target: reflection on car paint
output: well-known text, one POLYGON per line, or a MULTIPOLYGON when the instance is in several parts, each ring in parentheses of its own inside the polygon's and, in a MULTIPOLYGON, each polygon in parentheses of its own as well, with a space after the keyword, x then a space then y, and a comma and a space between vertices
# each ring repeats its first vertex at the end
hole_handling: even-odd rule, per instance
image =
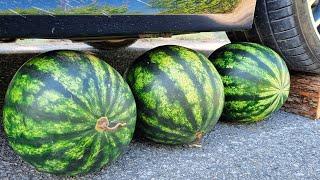
POLYGON ((0 0, 0 15, 73 15, 127 15, 144 14, 148 15, 161 14, 204 14, 227 13, 231 12, 236 8, 240 1, 241 0, 0 0))

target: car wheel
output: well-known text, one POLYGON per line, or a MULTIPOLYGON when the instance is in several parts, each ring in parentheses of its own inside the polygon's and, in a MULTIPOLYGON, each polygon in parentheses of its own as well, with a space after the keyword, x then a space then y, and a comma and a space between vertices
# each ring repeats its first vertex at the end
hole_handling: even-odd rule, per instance
POLYGON ((16 41, 18 39, 12 38, 1 38, 0 41, 0 43, 12 43, 16 41))
POLYGON ((108 40, 97 42, 87 42, 85 43, 97 49, 102 50, 107 50, 114 49, 123 48, 127 47, 131 45, 137 41, 137 39, 121 39, 117 40, 108 40))
POLYGON ((281 54, 286 61, 290 69, 296 71, 308 72, 320 74, 320 37, 319 33, 320 29, 320 5, 319 0, 281 0, 277 1, 273 0, 257 0, 257 5, 253 27, 251 30, 240 32, 228 32, 228 36, 232 42, 247 41, 263 44, 272 48, 281 54))

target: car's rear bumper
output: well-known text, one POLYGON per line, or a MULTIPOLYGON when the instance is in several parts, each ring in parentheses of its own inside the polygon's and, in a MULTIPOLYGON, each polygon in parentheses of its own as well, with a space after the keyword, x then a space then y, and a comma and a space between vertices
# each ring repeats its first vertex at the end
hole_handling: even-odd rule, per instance
POLYGON ((130 37, 137 37, 153 35, 157 36, 166 33, 175 34, 205 31, 221 31, 247 29, 251 27, 253 19, 256 0, 246 0, 239 4, 237 8, 231 13, 222 14, 200 15, 109 15, 111 16, 105 15, 0 15, 0 39, 21 38, 65 38, 78 40, 85 39, 98 39, 107 38, 130 37))

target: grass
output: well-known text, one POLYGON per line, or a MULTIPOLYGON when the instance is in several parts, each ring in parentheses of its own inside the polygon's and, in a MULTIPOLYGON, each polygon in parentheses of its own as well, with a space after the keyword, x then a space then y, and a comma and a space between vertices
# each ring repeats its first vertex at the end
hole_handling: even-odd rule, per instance
POLYGON ((90 5, 90 6, 71 8, 66 11, 60 8, 58 8, 50 10, 41 9, 37 8, 21 9, 16 9, 0 11, 0 15, 17 15, 15 14, 24 15, 34 15, 41 14, 48 15, 46 14, 55 15, 94 15, 103 14, 107 15, 118 14, 125 14, 128 10, 128 8, 124 6, 117 7, 105 6, 101 6, 101 7, 94 5, 90 5))

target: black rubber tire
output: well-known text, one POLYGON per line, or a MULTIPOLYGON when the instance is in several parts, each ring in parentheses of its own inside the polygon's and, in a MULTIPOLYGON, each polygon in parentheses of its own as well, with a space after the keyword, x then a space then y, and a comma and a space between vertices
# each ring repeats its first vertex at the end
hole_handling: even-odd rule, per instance
POLYGON ((137 41, 137 39, 123 39, 119 40, 109 40, 97 42, 87 42, 85 43, 97 49, 102 50, 107 50, 114 49, 125 48, 131 45, 137 41))
POLYGON ((320 74, 320 39, 319 34, 312 24, 313 23, 308 8, 307 0, 257 0, 257 5, 253 27, 251 30, 240 32, 227 32, 228 36, 232 42, 248 41, 263 44, 270 47, 282 55, 290 70, 314 73, 320 74))
POLYGON ((7 38, 5 39, 0 39, 0 43, 12 43, 16 41, 18 39, 12 38, 7 38))

